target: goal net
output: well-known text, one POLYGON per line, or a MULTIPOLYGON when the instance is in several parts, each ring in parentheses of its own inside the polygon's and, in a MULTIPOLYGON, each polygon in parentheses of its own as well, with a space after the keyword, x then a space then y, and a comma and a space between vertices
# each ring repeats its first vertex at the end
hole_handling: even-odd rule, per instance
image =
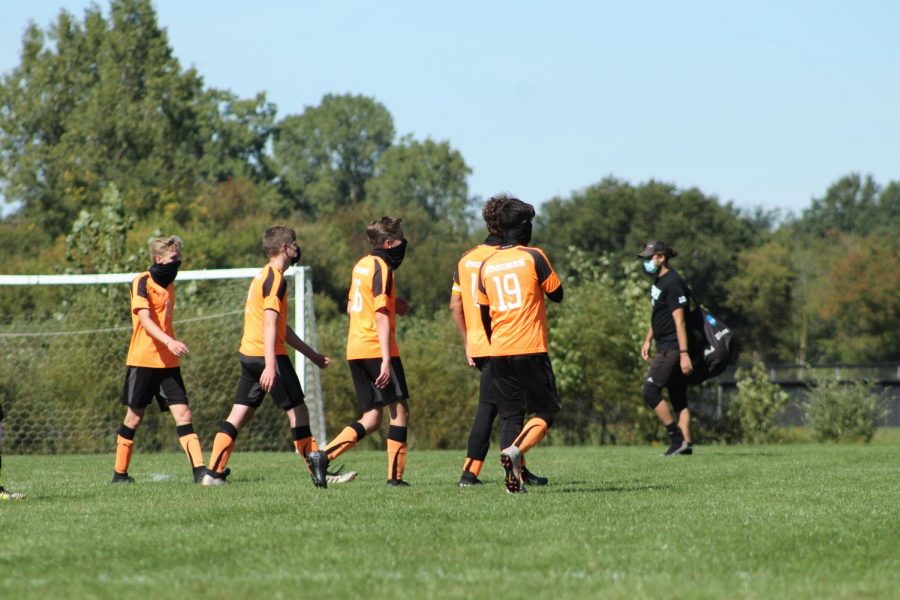
MULTIPOLYGON (((114 448, 115 430, 121 423, 126 408, 120 403, 125 377, 125 360, 131 336, 129 286, 137 273, 87 275, 0 275, 0 404, 4 409, 4 453, 71 453, 108 452, 114 448)), ((208 448, 231 407, 240 373, 237 351, 243 328, 243 309, 249 283, 259 268, 181 271, 176 281, 177 295, 173 326, 177 338, 186 344, 191 352, 180 363, 196 430, 208 448)), ((289 427, 284 412, 266 401, 242 431, 240 445, 245 450, 286 450, 292 448, 289 427)), ((293 313, 288 323, 310 346, 316 347, 316 327, 309 267, 291 268, 285 273, 293 313)), ((141 451, 164 450, 180 451, 171 415, 159 411, 154 402, 147 410, 135 442, 141 451)), ((293 358, 310 412, 312 430, 321 444, 326 440, 322 393, 318 369, 297 352, 293 358)))

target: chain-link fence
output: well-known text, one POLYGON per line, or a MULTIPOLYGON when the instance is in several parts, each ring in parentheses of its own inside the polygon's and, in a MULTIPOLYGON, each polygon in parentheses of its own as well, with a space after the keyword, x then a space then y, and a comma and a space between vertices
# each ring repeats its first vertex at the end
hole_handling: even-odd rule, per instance
MULTIPOLYGON (((4 445, 5 453, 81 453, 110 451, 126 408, 120 403, 126 370, 125 360, 132 331, 129 298, 130 275, 101 276, 95 284, 0 285, 0 404, 5 408, 4 445)), ((174 332, 191 350, 180 362, 196 429, 207 448, 232 405, 240 371, 237 352, 243 328, 243 308, 250 279, 257 272, 256 268, 223 272, 196 272, 182 272, 176 283, 174 332)), ((286 416, 270 402, 265 402, 241 433, 241 446, 246 450, 282 450, 292 447, 286 416)), ((151 404, 135 439, 141 451, 179 450, 173 419, 151 404)), ((289 270, 289 284, 290 307, 297 307, 297 289, 305 300, 288 321, 313 346, 315 325, 307 269, 289 270)), ((301 372, 314 430, 319 438, 324 438, 318 370, 305 360, 306 372, 301 372)))

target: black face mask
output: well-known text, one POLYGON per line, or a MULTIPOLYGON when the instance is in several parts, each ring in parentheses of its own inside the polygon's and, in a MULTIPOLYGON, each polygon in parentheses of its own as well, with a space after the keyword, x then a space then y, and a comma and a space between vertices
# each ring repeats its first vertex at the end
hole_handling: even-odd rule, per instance
POLYGON ((503 238, 494 235, 490 233, 485 239, 483 243, 484 244, 492 246, 499 246, 503 244, 503 238))
POLYGON ((299 246, 296 247, 297 250, 296 255, 290 259, 290 265, 295 265, 299 263, 301 255, 301 251, 299 246))
POLYGON ((383 259, 392 270, 397 270, 400 266, 405 256, 407 245, 407 240, 404 238, 398 246, 391 248, 374 250, 372 254, 383 259))
POLYGON ((154 282, 161 287, 166 288, 174 281, 176 277, 182 260, 175 260, 166 264, 153 264, 149 270, 151 276, 154 282))
POLYGON ((507 244, 522 245, 528 245, 531 240, 532 232, 532 225, 531 221, 525 221, 521 223, 503 231, 504 242, 507 244))

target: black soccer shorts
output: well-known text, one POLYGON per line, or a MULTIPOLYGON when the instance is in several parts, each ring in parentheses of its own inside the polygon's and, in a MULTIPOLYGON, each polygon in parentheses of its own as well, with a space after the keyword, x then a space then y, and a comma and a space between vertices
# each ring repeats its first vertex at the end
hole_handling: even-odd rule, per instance
MULTIPOLYGON (((645 386, 654 386, 660 389, 667 388, 669 395, 669 400, 675 413, 687 408, 687 381, 681 370, 679 350, 676 348, 657 352, 652 359, 648 375, 645 382, 645 386)), ((658 395, 656 401, 660 401, 658 395)))
MULTIPOLYGON (((276 406, 286 411, 304 403, 304 395, 300 382, 290 358, 286 355, 276 355, 276 372, 272 388, 269 392, 276 406)), ((234 403, 257 408, 261 405, 266 393, 260 385, 259 380, 265 368, 265 357, 247 356, 240 354, 241 374, 234 403)))
POLYGON ((377 388, 374 383, 380 373, 381 363, 381 358, 347 360, 350 370, 357 398, 357 408, 363 413, 376 408, 381 408, 393 402, 409 399, 409 394, 403 366, 399 357, 391 357, 391 379, 384 388, 377 388))
POLYGON ((169 405, 188 404, 186 391, 179 367, 159 368, 128 366, 126 373, 121 403, 129 407, 133 410, 143 410, 149 405, 155 396, 160 410, 164 412, 169 410, 169 405))
POLYGON ((559 412, 561 406, 550 359, 546 353, 498 357, 492 357, 489 364, 494 395, 498 404, 500 418, 507 418, 518 415, 531 413, 553 415, 559 412))

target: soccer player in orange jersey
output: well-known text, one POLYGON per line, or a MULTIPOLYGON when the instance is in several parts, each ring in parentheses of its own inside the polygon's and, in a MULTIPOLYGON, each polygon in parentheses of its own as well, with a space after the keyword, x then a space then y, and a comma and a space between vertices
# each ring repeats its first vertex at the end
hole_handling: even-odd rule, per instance
POLYGON ((128 408, 123 423, 117 431, 117 446, 113 483, 131 483, 135 480, 128 474, 136 431, 142 421, 146 409, 155 395, 161 411, 171 411, 176 424, 176 433, 192 467, 194 482, 200 482, 205 470, 200 441, 193 428, 192 417, 180 369, 180 357, 188 354, 188 347, 174 336, 172 320, 175 303, 175 290, 174 281, 181 263, 182 240, 176 236, 155 238, 150 242, 149 251, 153 263, 149 270, 138 275, 131 284, 131 312, 133 332, 126 361, 127 368, 122 401, 128 408))
POLYGON ((498 217, 504 243, 492 254, 483 260, 478 274, 476 299, 479 304, 486 334, 491 344, 490 374, 501 417, 501 445, 505 446, 501 452, 500 461, 506 473, 505 483, 508 493, 523 493, 525 489, 520 465, 521 457, 543 439, 560 408, 554 375, 548 354, 548 332, 544 295, 557 303, 563 300, 563 287, 543 250, 529 246, 535 209, 530 205, 510 196, 498 208, 498 217), (523 413, 535 414, 520 430, 511 421, 523 413), (512 431, 517 431, 513 440, 506 445, 512 431))
POLYGON ((329 462, 358 443, 362 437, 380 428, 385 407, 391 416, 387 444, 388 464, 387 485, 392 486, 407 486, 403 478, 407 454, 408 392, 405 376, 395 337, 395 315, 405 315, 409 307, 403 299, 396 296, 394 273, 402 264, 407 245, 399 218, 384 217, 370 223, 365 233, 373 249, 372 253, 359 260, 353 268, 347 310, 350 317, 347 346, 347 357, 356 393, 360 418, 343 429, 325 450, 310 454, 308 461, 316 487, 327 487, 325 473, 329 462))
MULTIPOLYGON (((483 483, 478 477, 489 449, 491 431, 498 412, 498 404, 492 393, 488 363, 490 355, 490 346, 481 319, 480 308, 475 299, 477 278, 482 261, 496 251, 503 241, 496 210, 508 196, 502 194, 493 197, 485 203, 482 212, 489 236, 480 244, 463 254, 458 263, 454 274, 450 302, 450 310, 464 343, 468 365, 477 368, 480 373, 479 398, 476 414, 468 440, 468 448, 458 486, 466 487, 483 483)), ((531 485, 547 485, 548 479, 531 473, 522 462, 522 473, 525 483, 531 485)), ((508 420, 508 427, 515 427, 517 422, 520 430, 523 422, 523 414, 508 420)), ((513 438, 503 440, 509 444, 513 438)), ((518 434, 518 428, 513 433, 518 434)))
MULTIPOLYGON (((241 370, 235 401, 228 417, 222 423, 214 441, 208 472, 202 482, 206 487, 227 484, 227 463, 233 451, 240 428, 247 423, 268 392, 278 407, 285 411, 290 425, 295 449, 304 459, 318 447, 309 425, 309 413, 304 401, 304 394, 285 345, 295 348, 321 369, 330 365, 330 358, 315 351, 299 338, 287 323, 288 313, 287 283, 282 275, 288 266, 298 263, 301 254, 294 230, 285 226, 272 226, 263 233, 262 248, 268 259, 268 263, 251 282, 245 304, 243 334, 239 351, 241 370)), ((352 480, 357 474, 351 472, 346 474, 325 474, 336 483, 352 480)))

